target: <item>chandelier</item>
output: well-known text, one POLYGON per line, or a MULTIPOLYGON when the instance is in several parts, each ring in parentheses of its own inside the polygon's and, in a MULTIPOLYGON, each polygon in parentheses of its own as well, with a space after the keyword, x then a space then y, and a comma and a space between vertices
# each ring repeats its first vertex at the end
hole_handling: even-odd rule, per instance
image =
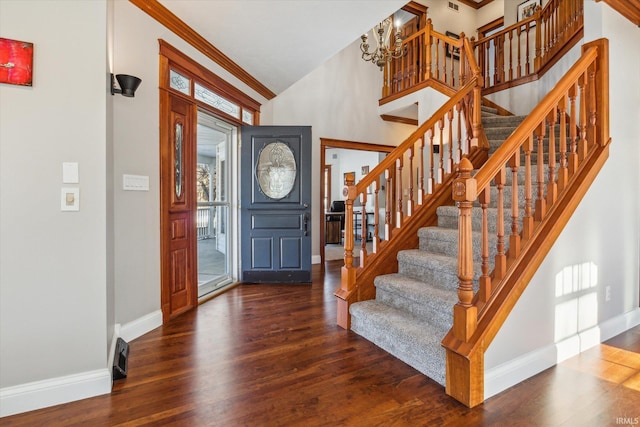
POLYGON ((369 50, 368 37, 367 32, 361 36, 362 42, 360 46, 362 53, 362 59, 366 61, 370 61, 379 67, 382 72, 386 63, 403 56, 405 51, 402 48, 402 39, 399 25, 396 26, 396 31, 394 35, 393 45, 391 45, 391 36, 393 32, 393 22, 391 16, 372 29, 374 35, 377 32, 376 44, 377 42, 377 48, 371 52, 369 50))

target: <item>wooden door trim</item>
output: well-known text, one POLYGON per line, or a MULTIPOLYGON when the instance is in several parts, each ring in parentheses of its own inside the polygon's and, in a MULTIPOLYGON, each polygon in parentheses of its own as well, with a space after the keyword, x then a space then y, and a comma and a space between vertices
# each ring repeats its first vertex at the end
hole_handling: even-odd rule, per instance
POLYGON ((397 147, 387 145, 353 141, 325 138, 320 138, 320 171, 323 171, 320 175, 320 196, 318 205, 318 209, 320 221, 320 240, 319 238, 320 248, 321 264, 324 268, 325 258, 325 231, 324 216, 325 216, 323 203, 325 192, 324 193, 325 182, 324 171, 326 164, 326 149, 336 148, 366 151, 382 152, 389 153, 397 147))
MULTIPOLYGON (((164 323, 179 313, 171 313, 170 299, 172 279, 166 271, 170 250, 167 238, 172 231, 170 217, 172 213, 170 198, 173 180, 172 176, 173 170, 171 165, 172 147, 171 99, 179 99, 189 105, 189 129, 184 131, 192 137, 193 165, 185 165, 185 180, 195 180, 195 162, 197 115, 199 109, 241 128, 242 121, 195 99, 193 87, 195 81, 240 106, 245 111, 252 112, 254 125, 259 125, 260 104, 245 94, 163 40, 159 40, 159 61, 160 145, 159 149, 160 157, 160 246, 161 268, 161 306, 164 323), (175 70, 190 79, 190 93, 186 94, 170 87, 170 70, 175 70)), ((197 241, 194 226, 190 233, 191 268, 190 289, 190 306, 197 307, 198 299, 197 269, 196 265, 197 241)), ((194 190, 190 208, 195 216, 196 205, 194 184, 190 186, 185 184, 185 191, 194 190)))

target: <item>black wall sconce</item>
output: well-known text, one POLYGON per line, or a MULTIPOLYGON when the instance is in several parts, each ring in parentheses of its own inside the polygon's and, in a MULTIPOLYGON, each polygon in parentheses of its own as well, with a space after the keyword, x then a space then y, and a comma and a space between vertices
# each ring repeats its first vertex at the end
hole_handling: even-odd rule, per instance
POLYGON ((111 73, 111 94, 113 95, 119 93, 127 97, 134 97, 136 91, 142 80, 139 78, 134 76, 122 74, 115 75, 111 73), (115 85, 115 80, 117 80, 120 87, 118 90, 115 85))

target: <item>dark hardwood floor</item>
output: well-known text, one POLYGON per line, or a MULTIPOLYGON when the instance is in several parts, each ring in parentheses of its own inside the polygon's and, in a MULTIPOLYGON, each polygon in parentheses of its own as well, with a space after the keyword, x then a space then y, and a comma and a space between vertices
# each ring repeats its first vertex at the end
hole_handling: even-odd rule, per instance
POLYGON ((640 327, 636 327, 604 344, 525 381, 470 410, 445 395, 442 387, 364 339, 335 325, 335 298, 333 294, 339 280, 340 262, 330 262, 325 272, 315 265, 312 285, 245 285, 239 286, 201 305, 195 310, 131 342, 127 379, 116 381, 111 394, 0 419, 2 426, 111 426, 115 425, 248 426, 602 426, 638 423, 640 415, 640 327))

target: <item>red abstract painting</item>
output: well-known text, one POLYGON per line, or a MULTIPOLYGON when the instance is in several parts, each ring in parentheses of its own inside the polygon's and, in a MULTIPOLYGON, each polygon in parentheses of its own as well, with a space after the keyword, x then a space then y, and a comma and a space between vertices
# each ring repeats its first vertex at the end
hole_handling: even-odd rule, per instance
POLYGON ((0 38, 0 83, 5 83, 17 85, 32 86, 33 58, 33 43, 0 38))

